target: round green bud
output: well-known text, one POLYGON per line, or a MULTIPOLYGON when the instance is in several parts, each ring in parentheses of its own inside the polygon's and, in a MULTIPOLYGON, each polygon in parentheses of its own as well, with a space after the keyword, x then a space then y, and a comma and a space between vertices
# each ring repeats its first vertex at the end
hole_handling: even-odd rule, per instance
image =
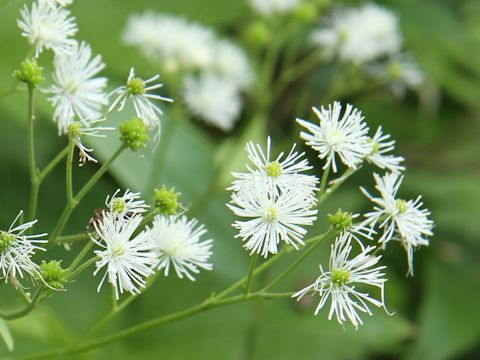
POLYGON ((348 229, 352 226, 353 218, 352 213, 344 212, 340 209, 338 209, 336 213, 332 215, 333 214, 327 214, 329 222, 337 229, 342 230, 344 230, 348 229))
POLYGON ((61 261, 52 260, 48 262, 42 261, 40 267, 41 275, 46 284, 55 289, 63 289, 65 284, 67 283, 67 271, 61 267, 61 261))
POLYGON ((304 2, 299 6, 298 6, 294 13, 295 18, 303 22, 310 23, 316 21, 318 14, 317 6, 314 4, 310 2, 304 2))
POLYGON ((167 189, 165 185, 161 185, 163 186, 159 189, 154 189, 154 201, 157 212, 163 215, 173 215, 177 213, 181 206, 178 200, 181 193, 176 193, 174 187, 167 189))
POLYGON ((271 162, 265 166, 265 170, 268 176, 273 177, 278 177, 282 175, 283 171, 282 167, 279 162, 275 161, 271 162))
POLYGON ((142 79, 138 77, 135 77, 127 81, 127 90, 128 94, 133 95, 143 95, 145 92, 145 83, 142 79))
POLYGON ((247 27, 245 35, 247 39, 250 43, 254 45, 261 46, 267 44, 271 37, 271 32, 267 25, 262 21, 256 21, 247 27))
POLYGON ((4 252, 6 250, 11 246, 12 246, 15 241, 16 241, 16 237, 12 234, 8 232, 2 230, 1 232, 0 230, 0 252, 4 252))
POLYGON ((149 140, 148 132, 148 128, 145 124, 142 119, 135 117, 121 124, 119 128, 121 134, 120 139, 124 144, 134 151, 144 148, 147 144, 149 140))
POLYGON ((35 88, 44 80, 42 73, 43 68, 39 66, 34 58, 30 59, 27 59, 22 62, 18 70, 14 71, 13 75, 16 79, 29 85, 35 88))
POLYGON ((346 270, 338 269, 332 271, 331 276, 331 281, 336 287, 340 287, 345 285, 348 284, 350 276, 350 272, 346 270))

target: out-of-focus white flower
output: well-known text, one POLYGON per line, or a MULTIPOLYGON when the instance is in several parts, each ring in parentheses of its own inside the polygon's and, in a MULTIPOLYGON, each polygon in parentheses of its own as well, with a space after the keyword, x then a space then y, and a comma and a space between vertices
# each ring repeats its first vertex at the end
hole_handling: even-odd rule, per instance
POLYGON ((48 0, 50 1, 54 4, 56 4, 60 6, 62 6, 64 7, 72 4, 73 2, 73 0, 48 0))
POLYGON ((71 48, 70 53, 56 56, 54 62, 54 72, 53 76, 54 84, 45 91, 53 95, 48 100, 54 105, 55 109, 53 118, 57 123, 60 134, 65 134, 70 126, 74 121, 76 115, 80 121, 86 122, 98 119, 102 116, 102 107, 108 104, 107 94, 103 92, 108 80, 104 77, 95 77, 105 66, 99 54, 92 59, 92 52, 90 46, 85 43, 80 44, 76 43, 71 48))
POLYGON ((392 11, 374 4, 370 3, 357 8, 340 9, 332 14, 328 21, 330 25, 329 27, 316 30, 311 34, 312 41, 322 47, 328 56, 338 53, 341 60, 346 62, 363 63, 373 60, 381 56, 395 54, 399 52, 402 45, 402 38, 398 26, 398 20, 396 16, 392 11))
POLYGON ((379 241, 384 246, 391 240, 396 240, 401 242, 407 252, 409 269, 409 274, 413 275, 413 253, 414 249, 420 246, 428 246, 429 242, 428 237, 433 235, 432 229, 434 224, 432 220, 429 219, 430 211, 426 209, 421 209, 423 203, 420 195, 416 199, 407 201, 397 197, 397 193, 403 179, 399 173, 389 173, 381 177, 377 174, 373 174, 376 184, 375 188, 379 191, 381 197, 372 197, 365 189, 361 188, 364 194, 375 204, 374 211, 365 214, 366 218, 364 224, 373 228, 377 227, 384 231, 379 241))
POLYGON ((178 277, 182 278, 185 276, 193 282, 195 279, 194 274, 198 274, 200 269, 211 270, 213 265, 207 261, 212 254, 211 247, 214 240, 199 241, 206 231, 203 225, 197 226, 197 221, 193 219, 189 221, 186 216, 177 217, 172 215, 168 217, 158 215, 154 218, 151 232, 156 251, 159 253, 158 271, 163 269, 167 277, 172 266, 178 277))
POLYGON ((164 84, 156 84, 148 85, 154 82, 159 78, 158 74, 146 80, 135 76, 134 68, 131 68, 127 81, 127 84, 116 89, 109 94, 109 96, 116 95, 117 97, 111 105, 108 111, 111 112, 118 107, 118 111, 122 111, 126 104, 127 100, 131 100, 133 104, 137 116, 143 120, 143 121, 149 129, 157 129, 157 135, 160 135, 161 123, 160 116, 164 114, 161 110, 152 100, 159 100, 168 102, 172 102, 172 99, 148 92, 161 88, 164 84))
POLYGON ((253 78, 253 74, 249 60, 245 52, 238 46, 231 42, 224 40, 220 40, 216 45, 214 57, 214 67, 218 74, 234 84, 240 89, 246 89, 251 85, 253 78))
POLYGON ((38 0, 33 2, 30 10, 25 3, 20 12, 21 18, 17 20, 17 24, 22 31, 22 36, 26 37, 31 45, 35 46, 35 55, 37 58, 44 49, 52 49, 56 55, 69 53, 76 42, 75 40, 70 38, 75 35, 78 29, 74 18, 70 16, 70 11, 56 5, 50 0, 38 0))
POLYGON ((101 132, 105 131, 114 130, 116 129, 112 127, 107 127, 97 125, 106 119, 101 117, 101 119, 91 120, 86 121, 86 120, 80 122, 76 121, 70 124, 67 131, 69 138, 73 141, 75 145, 79 150, 79 165, 82 166, 87 162, 85 161, 91 161, 97 163, 97 160, 89 154, 94 150, 87 147, 83 144, 82 139, 85 136, 104 138, 107 136, 101 132))
POLYGON ((352 250, 351 239, 351 234, 344 233, 339 236, 331 247, 331 257, 328 271, 324 271, 320 264, 320 270, 321 274, 313 284, 299 291, 292 296, 298 300, 312 291, 312 295, 319 293, 320 301, 315 311, 316 316, 330 297, 331 303, 328 317, 329 321, 335 316, 340 325, 349 320, 356 329, 363 324, 359 312, 372 315, 368 305, 372 305, 385 308, 384 299, 384 285, 387 280, 383 271, 386 266, 377 266, 381 256, 375 256, 371 253, 375 246, 361 247, 361 253, 352 259, 348 259, 352 250), (381 295, 381 300, 374 299, 370 294, 357 290, 357 284, 374 286, 380 289, 381 295))
POLYGON ((383 135, 381 125, 377 130, 374 136, 370 141, 371 147, 371 152, 366 158, 367 161, 374 164, 382 169, 386 169, 392 172, 400 172, 405 170, 405 166, 399 165, 404 161, 404 157, 387 154, 388 153, 395 149, 394 148, 395 140, 389 140, 391 136, 388 134, 384 134, 383 135))
POLYGON ((317 125, 301 119, 297 119, 298 123, 309 131, 309 133, 301 131, 301 136, 313 149, 319 152, 319 158, 327 160, 324 169, 331 165, 335 173, 337 169, 335 158, 338 155, 343 163, 349 167, 356 168, 371 151, 371 146, 368 142, 368 128, 363 120, 364 118, 361 112, 348 104, 342 117, 341 118, 342 105, 338 102, 334 102, 333 107, 330 105, 326 108, 322 106, 320 110, 314 107, 312 109, 321 122, 317 125))
POLYGON ((116 196, 120 193, 120 189, 117 189, 114 194, 110 198, 110 194, 105 201, 105 205, 109 208, 110 212, 115 214, 121 219, 127 219, 127 220, 133 216, 146 212, 149 207, 141 197, 141 194, 137 192, 132 192, 128 189, 120 196, 116 196))
POLYGON ((209 72, 203 73, 196 77, 192 76, 187 77, 184 82, 183 94, 184 100, 189 110, 195 115, 201 118, 206 122, 215 126, 225 131, 229 131, 233 128, 241 109, 241 99, 237 89, 233 83, 218 75, 209 72))
POLYGON ((274 14, 288 13, 293 11, 301 4, 301 0, 249 0, 250 4, 255 11, 262 15, 267 16, 274 14))
POLYGON ((0 230, 0 268, 1 272, 0 276, 5 279, 5 282, 10 281, 15 287, 19 286, 17 276, 23 279, 27 274, 34 278, 40 274, 40 266, 33 262, 31 258, 37 250, 45 251, 46 250, 37 244, 47 243, 47 240, 41 239, 48 235, 46 233, 31 235, 24 234, 37 223, 37 219, 17 226, 15 225, 23 213, 21 210, 10 226, 8 230, 0 230))
POLYGON ((313 168, 308 165, 308 160, 303 157, 305 153, 298 153, 295 149, 296 145, 293 145, 289 153, 285 157, 283 152, 278 155, 273 161, 271 158, 271 140, 268 136, 267 143, 266 154, 260 145, 252 142, 248 142, 246 148, 249 158, 254 166, 246 165, 249 172, 245 173, 234 172, 232 174, 236 179, 228 190, 239 191, 253 183, 264 183, 271 191, 276 193, 280 192, 286 188, 291 188, 304 189, 306 197, 315 197, 316 195, 318 180, 315 176, 304 174, 302 173, 313 168))
POLYGON ((143 219, 141 215, 133 216, 127 221, 118 218, 116 214, 103 212, 101 220, 93 224, 99 239, 91 235, 91 240, 103 249, 94 252, 101 259, 96 264, 95 276, 102 268, 107 267, 107 269, 99 284, 97 291, 99 292, 106 278, 114 288, 116 299, 118 299, 120 294, 126 292, 133 294, 140 294, 140 288, 145 287, 145 279, 154 273, 153 267, 157 264, 158 259, 151 236, 150 232, 145 230, 132 239, 131 238, 143 219))
POLYGON ((287 188, 280 194, 272 193, 265 183, 261 181, 243 187, 232 195, 231 203, 226 205, 238 216, 247 219, 243 221, 237 221, 232 225, 240 231, 236 236, 241 238, 245 242, 244 246, 251 254, 256 253, 266 257, 270 254, 277 254, 278 245, 281 240, 291 245, 298 250, 300 245, 304 245, 303 238, 307 231, 303 226, 312 225, 316 218, 317 210, 313 208, 316 203, 316 198, 311 196, 302 188, 287 188))

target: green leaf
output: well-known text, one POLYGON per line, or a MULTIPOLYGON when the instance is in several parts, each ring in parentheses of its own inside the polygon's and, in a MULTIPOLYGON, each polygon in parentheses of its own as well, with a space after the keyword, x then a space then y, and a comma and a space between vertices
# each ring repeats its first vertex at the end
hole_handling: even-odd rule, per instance
POLYGON ((2 319, 0 319, 0 335, 2 338, 5 344, 10 352, 13 351, 14 347, 14 340, 12 336, 9 328, 6 322, 2 319))

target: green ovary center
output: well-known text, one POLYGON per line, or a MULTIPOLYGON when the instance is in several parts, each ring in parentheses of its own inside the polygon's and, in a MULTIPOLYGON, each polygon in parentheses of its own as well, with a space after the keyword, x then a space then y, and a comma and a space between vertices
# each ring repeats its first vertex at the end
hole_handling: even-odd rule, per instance
POLYGON ((2 252, 9 248, 15 241, 16 240, 15 236, 5 231, 0 231, 0 252, 2 252))
POLYGON ((114 198, 112 202, 112 211, 116 213, 122 213, 126 211, 126 205, 125 201, 121 198, 114 198))
POLYGON ((346 270, 338 269, 337 270, 333 270, 331 274, 331 281, 335 286, 340 287, 346 285, 349 281, 350 276, 350 272, 346 270))
POLYGON ((277 220, 278 216, 278 212, 276 208, 270 207, 271 208, 267 208, 264 216, 265 220, 269 222, 273 222, 273 221, 277 220))
POLYGON ((277 177, 281 176, 283 171, 282 167, 279 162, 275 161, 274 161, 272 162, 271 162, 265 166, 265 170, 268 176, 271 177, 277 177))
POLYGON ((399 213, 401 214, 407 211, 408 206, 407 201, 406 201, 402 199, 397 199, 396 202, 397 208, 399 213))
POLYGON ((127 84, 127 92, 131 95, 143 95, 145 92, 145 84, 143 80, 140 78, 137 77, 130 79, 127 84))
POLYGON ((327 142, 332 146, 338 145, 339 144, 343 142, 344 138, 343 134, 337 130, 331 130, 327 135, 327 142))
POLYGON ((71 137, 80 137, 81 133, 81 126, 77 123, 73 123, 69 125, 68 130, 68 135, 71 137))
POLYGON ((118 257, 124 255, 125 251, 124 247, 122 245, 118 244, 119 245, 115 245, 112 249, 112 254, 114 257, 118 257))

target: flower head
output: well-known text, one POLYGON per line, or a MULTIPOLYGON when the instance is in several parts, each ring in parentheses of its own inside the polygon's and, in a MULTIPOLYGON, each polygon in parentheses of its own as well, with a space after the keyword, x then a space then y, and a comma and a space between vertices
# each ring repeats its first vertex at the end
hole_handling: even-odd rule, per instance
POLYGON ((78 29, 74 18, 70 16, 70 11, 58 6, 50 0, 38 0, 32 3, 31 10, 25 4, 20 13, 22 17, 16 21, 22 31, 22 35, 28 39, 29 43, 35 46, 35 55, 37 58, 44 49, 52 49, 56 55, 64 54, 68 54, 76 43, 76 40, 69 38, 75 35, 78 29))
POLYGON ((55 106, 55 110, 53 118, 57 123, 60 134, 65 134, 70 126, 74 121, 75 116, 86 122, 98 119, 102 117, 102 107, 108 104, 107 95, 103 92, 108 80, 104 77, 95 77, 105 66, 99 54, 92 59, 92 52, 90 47, 87 43, 76 44, 71 48, 71 52, 65 55, 57 56, 54 61, 55 72, 53 76, 54 84, 45 91, 53 95, 48 99, 55 106))
POLYGON ((299 291, 292 296, 298 300, 310 292, 314 295, 318 293, 320 301, 315 311, 315 316, 325 306, 329 298, 331 303, 328 317, 329 321, 335 316, 340 325, 349 320, 356 328, 363 323, 359 312, 372 315, 368 304, 385 308, 384 299, 384 285, 387 280, 383 271, 386 266, 377 266, 381 256, 375 256, 371 253, 375 246, 361 247, 361 252, 356 257, 349 259, 352 248, 351 234, 343 233, 336 240, 332 247, 329 268, 326 272, 320 264, 321 274, 313 284, 299 291), (381 292, 381 300, 374 299, 369 293, 362 292, 357 289, 357 285, 369 285, 379 288, 381 292))
POLYGON ((394 149, 395 140, 390 140, 390 134, 384 134, 383 135, 381 125, 377 130, 373 138, 370 140, 371 150, 370 154, 365 157, 367 161, 374 164, 382 169, 386 169, 392 172, 400 172, 405 170, 405 166, 399 165, 404 161, 404 157, 387 154, 394 149))
POLYGON ((324 168, 332 166, 334 172, 338 171, 335 158, 339 156, 342 162, 349 167, 356 168, 371 151, 371 145, 368 144, 368 128, 364 121, 362 113, 348 104, 342 117, 341 118, 342 105, 338 102, 334 102, 333 107, 330 105, 326 108, 322 106, 320 109, 313 107, 313 111, 320 120, 319 126, 301 119, 297 119, 298 123, 310 132, 301 132, 302 139, 315 150, 319 152, 319 158, 327 160, 324 168))
POLYGON ((155 84, 149 85, 159 78, 158 74, 146 80, 135 76, 134 68, 132 68, 127 80, 127 84, 114 90, 109 96, 117 95, 117 97, 111 105, 109 109, 109 112, 113 111, 118 105, 118 111, 122 111, 128 99, 131 100, 133 104, 136 113, 139 118, 142 119, 149 129, 157 129, 159 135, 161 126, 160 117, 163 113, 161 110, 152 100, 159 100, 168 102, 172 102, 172 99, 155 94, 148 93, 162 87, 162 84, 155 84))
POLYGON ((269 16, 275 14, 286 13, 294 11, 301 3, 301 0, 249 0, 250 4, 254 10, 260 14, 265 16, 269 16))
POLYGON ((120 189, 117 189, 113 195, 106 198, 105 203, 111 213, 115 214, 120 219, 125 219, 127 220, 134 216, 138 214, 144 213, 149 207, 141 197, 140 193, 131 192, 128 188, 123 195, 119 196, 117 195, 120 193, 120 189))
POLYGON ((373 211, 366 214, 364 224, 373 228, 377 227, 384 232, 378 241, 384 246, 391 240, 396 240, 401 242, 407 252, 409 268, 409 274, 413 274, 413 253, 414 249, 420 246, 428 246, 429 244, 427 237, 432 236, 433 221, 429 219, 430 212, 426 209, 421 209, 423 203, 420 196, 415 199, 407 201, 397 197, 397 193, 404 177, 397 173, 389 173, 381 177, 377 174, 373 174, 376 184, 376 189, 380 192, 380 197, 372 197, 366 190, 362 188, 363 193, 375 204, 373 211))
POLYGON ((97 291, 99 292, 106 278, 114 288, 117 300, 121 293, 128 292, 132 294, 136 294, 140 293, 140 288, 145 287, 145 279, 154 273, 152 268, 157 264, 158 260, 154 248, 150 233, 145 230, 132 239, 131 238, 143 219, 141 215, 133 216, 126 221, 118 218, 116 214, 104 212, 100 221, 93 223, 98 237, 91 237, 92 240, 103 249, 94 252, 100 258, 96 265, 95 276, 102 268, 106 267, 107 269, 99 284, 97 291))
POLYGON ((226 80, 241 90, 248 88, 251 84, 253 79, 253 71, 251 67, 250 61, 243 49, 229 41, 223 40, 219 40, 216 45, 214 53, 213 70, 226 80))
POLYGON ((151 232, 156 251, 159 253, 158 271, 163 269, 167 277, 172 266, 178 277, 183 278, 184 276, 193 281, 195 280, 194 274, 198 274, 200 269, 211 270, 213 265, 207 261, 212 254, 211 249, 213 240, 200 241, 200 239, 206 232, 205 228, 201 225, 197 227, 197 221, 193 219, 189 221, 186 216, 177 217, 172 215, 167 217, 158 215, 154 218, 151 232))
POLYGON ((331 56, 338 52, 340 59, 345 62, 364 63, 375 59, 385 55, 391 55, 399 52, 402 44, 402 40, 398 25, 398 21, 396 16, 392 11, 371 3, 357 8, 351 8, 338 10, 329 18, 330 26, 325 28, 319 29, 312 33, 312 41, 318 45, 322 46, 328 56, 331 56))
POLYGON ((40 276, 40 266, 32 261, 32 257, 37 250, 45 251, 45 249, 38 245, 48 241, 43 239, 47 233, 31 235, 25 233, 36 224, 37 220, 32 221, 19 225, 15 225, 23 213, 21 210, 7 230, 0 230, 0 275, 6 281, 10 280, 14 286, 18 286, 18 281, 17 276, 23 279, 27 273, 33 278, 40 276))

